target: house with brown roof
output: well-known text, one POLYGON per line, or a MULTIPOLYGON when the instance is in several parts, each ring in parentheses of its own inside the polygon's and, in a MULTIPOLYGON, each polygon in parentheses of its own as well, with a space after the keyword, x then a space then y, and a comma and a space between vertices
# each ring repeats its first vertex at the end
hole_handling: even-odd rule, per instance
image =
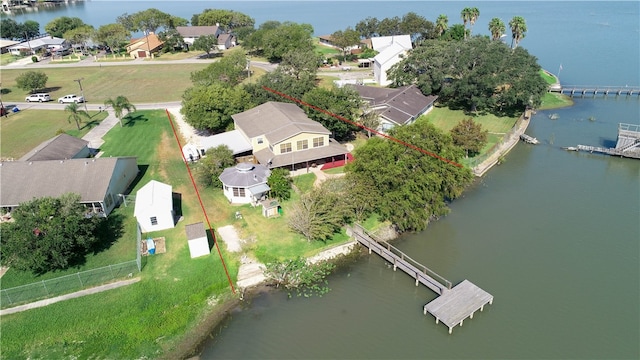
POLYGON ((426 96, 414 85, 405 86, 398 88, 386 88, 358 85, 347 85, 353 87, 359 94, 362 99, 368 103, 368 111, 372 111, 378 114, 380 121, 380 126, 377 130, 385 133, 394 126, 411 124, 420 116, 427 113, 432 110, 437 97, 433 95, 426 96))
POLYGON ((64 160, 78 158, 86 158, 92 155, 88 146, 89 142, 64 133, 43 142, 19 159, 19 161, 33 161, 56 160, 64 160))
POLYGON ((308 118, 304 111, 294 104, 277 102, 268 102, 243 112, 232 116, 236 130, 238 130, 252 146, 254 156, 259 163, 271 168, 286 167, 293 170, 345 159, 348 152, 345 146, 340 144, 330 137, 330 131, 320 124, 308 118))
POLYGON ((155 33, 150 33, 138 39, 132 39, 129 44, 126 48, 126 50, 132 58, 146 58, 151 57, 161 49, 164 44, 158 37, 155 33))
POLYGON ((138 174, 137 161, 135 157, 114 157, 108 158, 55 160, 32 161, 14 161, 0 162, 0 181, 2 188, 0 195, 0 207, 10 212, 14 208, 27 201, 44 197, 58 197, 67 193, 75 193, 80 195, 80 202, 86 206, 87 212, 106 217, 115 207, 119 203, 120 195, 125 193, 138 174))

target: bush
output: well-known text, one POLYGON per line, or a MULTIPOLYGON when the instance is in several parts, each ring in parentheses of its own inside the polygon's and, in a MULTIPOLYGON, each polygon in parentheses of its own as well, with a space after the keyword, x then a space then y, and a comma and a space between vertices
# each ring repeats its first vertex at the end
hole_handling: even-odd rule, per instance
POLYGON ((34 55, 34 56, 31 57, 32 62, 34 63, 38 62, 38 57, 34 55))

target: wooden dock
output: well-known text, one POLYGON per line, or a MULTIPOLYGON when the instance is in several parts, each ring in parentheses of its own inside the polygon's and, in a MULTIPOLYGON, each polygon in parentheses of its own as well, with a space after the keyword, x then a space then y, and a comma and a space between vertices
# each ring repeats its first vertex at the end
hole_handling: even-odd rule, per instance
POLYGON ((631 158, 640 159, 640 125, 620 123, 618 127, 618 138, 615 148, 608 148, 585 145, 577 145, 577 147, 569 147, 565 149, 569 150, 582 151, 593 153, 595 152, 610 155, 631 158))
POLYGON ((616 96, 640 96, 640 88, 636 87, 620 86, 611 86, 589 85, 561 85, 557 84, 550 87, 549 91, 568 95, 573 97, 577 95, 582 96, 589 95, 596 96, 600 95, 605 96, 613 95, 616 96))
POLYGON ((388 243, 377 239, 357 223, 352 230, 353 235, 360 244, 368 248, 370 255, 373 251, 393 265, 393 271, 400 269, 415 279, 415 285, 423 284, 440 296, 424 306, 424 314, 431 313, 436 319, 436 324, 442 321, 449 329, 449 334, 456 325, 462 326, 464 320, 468 317, 473 318, 474 313, 479 310, 483 311, 484 305, 493 303, 493 296, 467 280, 464 281, 452 288, 452 283, 425 266, 419 263, 388 243))

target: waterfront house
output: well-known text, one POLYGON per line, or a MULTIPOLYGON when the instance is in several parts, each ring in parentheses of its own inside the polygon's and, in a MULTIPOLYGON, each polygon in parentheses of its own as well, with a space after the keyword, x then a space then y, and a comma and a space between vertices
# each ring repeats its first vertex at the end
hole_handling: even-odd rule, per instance
POLYGON ((151 57, 161 49, 164 44, 164 42, 159 39, 155 33, 149 33, 149 34, 137 39, 131 39, 129 44, 126 48, 127 53, 133 58, 146 58, 151 57))
POLYGON ((253 154, 259 163, 271 168, 286 167, 293 170, 318 165, 337 160, 344 160, 348 152, 346 148, 330 137, 330 131, 320 124, 308 118, 304 111, 294 104, 277 102, 268 102, 243 112, 232 116, 236 130, 238 130, 252 146, 253 154))
POLYGON ((226 50, 236 45, 236 37, 226 32, 219 26, 215 25, 216 26, 180 26, 176 27, 177 32, 183 37, 184 42, 190 46, 193 45, 194 41, 200 37, 209 35, 213 36, 218 40, 217 45, 219 50, 226 50))
POLYGON ((266 183, 271 172, 266 166, 260 164, 244 163, 239 163, 235 167, 225 168, 219 178, 223 185, 223 192, 231 204, 244 204, 249 203, 255 206, 261 201, 265 200, 270 188, 266 183))
POLYGON ((67 40, 47 35, 41 37, 32 39, 8 47, 8 51, 13 55, 18 56, 33 55, 45 52, 52 53, 58 51, 62 51, 70 49, 71 45, 67 40))

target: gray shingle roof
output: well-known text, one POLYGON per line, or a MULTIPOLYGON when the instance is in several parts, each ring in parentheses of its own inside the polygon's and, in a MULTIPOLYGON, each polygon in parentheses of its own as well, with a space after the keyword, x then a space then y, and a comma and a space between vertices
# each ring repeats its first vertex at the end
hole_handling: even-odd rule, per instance
POLYGON ((331 134, 330 132, 322 125, 308 118, 302 109, 294 104, 277 102, 267 102, 244 112, 232 115, 237 128, 240 128, 248 137, 253 138, 263 134, 272 146, 284 140, 301 133, 331 134))
POLYGON ((57 197, 70 192, 80 194, 82 202, 103 202, 118 161, 136 161, 136 157, 122 157, 115 158, 78 159, 38 161, 26 162, 20 161, 4 162, 0 163, 0 182, 2 186, 0 193, 0 206, 17 206, 21 203, 37 198, 46 197, 57 197))
POLYGON ((207 236, 205 228, 203 222, 199 222, 197 223, 185 225, 185 231, 187 236, 187 240, 193 240, 201 238, 206 238, 207 236))
POLYGON ((74 158, 81 150, 88 146, 89 142, 66 134, 60 134, 60 135, 45 141, 19 159, 21 161, 32 161, 55 160, 62 160, 74 158))
POLYGON ((380 115, 400 125, 404 124, 420 115, 437 100, 437 96, 432 95, 426 96, 414 85, 406 86, 394 89, 359 85, 348 85, 353 87, 364 100, 368 101, 372 107, 386 107, 380 111, 380 115))
POLYGON ((270 174, 270 170, 265 166, 260 164, 241 163, 233 167, 224 169, 219 178, 224 185, 235 187, 241 187, 246 188, 261 184, 266 184, 268 178, 270 174))
POLYGON ((219 31, 219 26, 179 26, 175 28, 179 34, 183 37, 197 37, 207 35, 217 35, 219 31))

